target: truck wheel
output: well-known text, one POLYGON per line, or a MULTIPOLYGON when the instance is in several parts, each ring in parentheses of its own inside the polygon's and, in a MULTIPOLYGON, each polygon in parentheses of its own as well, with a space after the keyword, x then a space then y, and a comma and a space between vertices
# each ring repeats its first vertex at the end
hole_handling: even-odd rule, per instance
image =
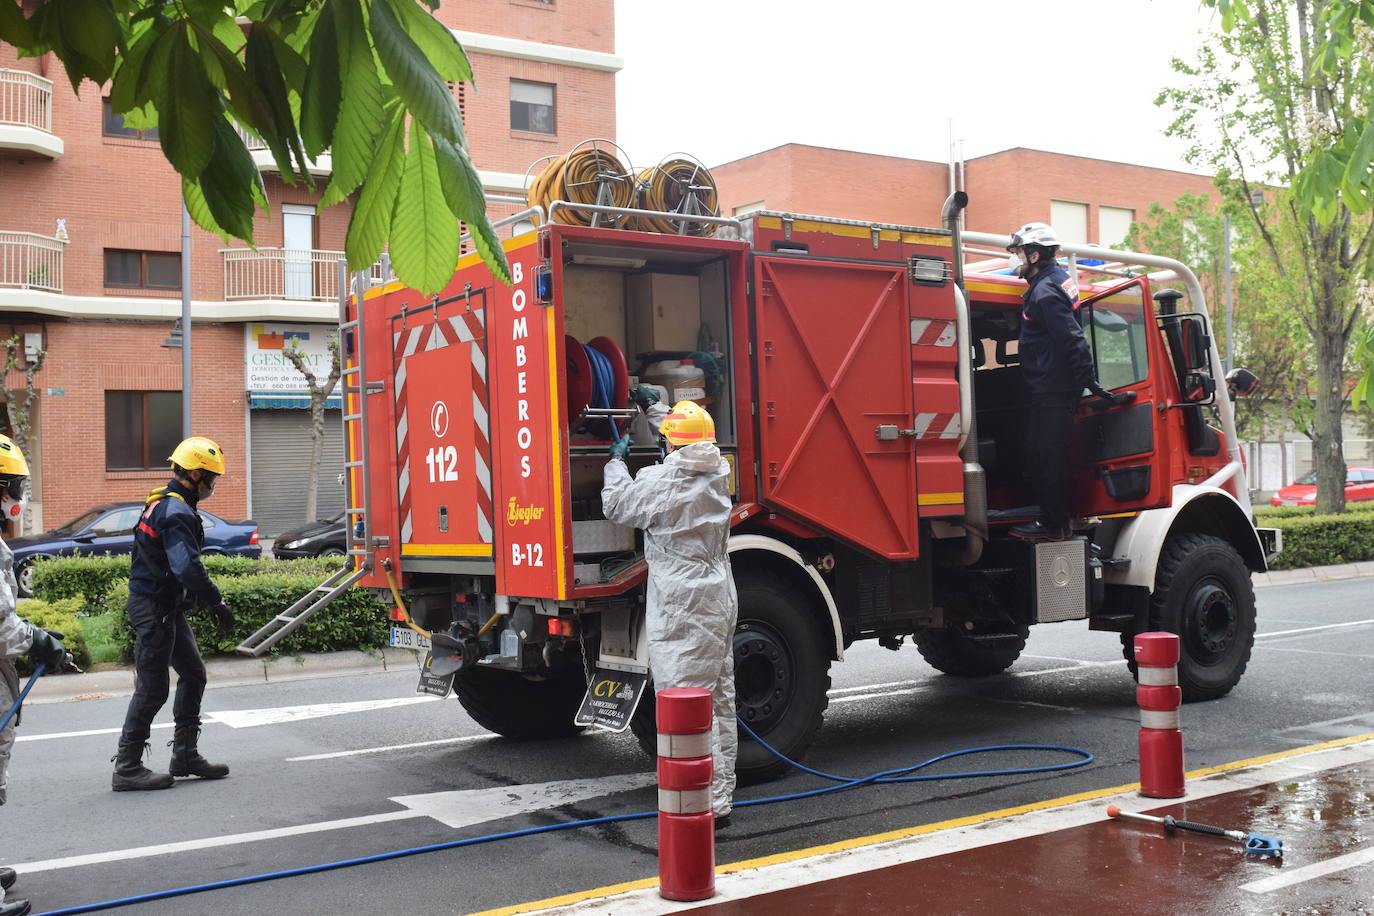
POLYGON ((984 641, 973 639, 961 630, 951 629, 928 630, 917 632, 913 637, 916 647, 926 662, 945 674, 964 677, 984 677, 1004 671, 1016 661, 1025 646, 1028 630, 1021 627, 1013 638, 984 641))
MULTIPOLYGON (((830 660, 806 599, 784 581, 769 575, 739 570, 735 575, 739 606, 737 626, 733 642, 737 713, 765 742, 789 758, 799 761, 816 737, 828 702, 830 660)), ((736 774, 739 785, 748 785, 776 779, 791 768, 740 730, 736 774)), ((656 754, 656 730, 652 697, 645 697, 630 725, 645 752, 656 754)))
POLYGON ((468 668, 456 673, 453 689, 465 711, 483 728, 509 738, 518 739, 538 739, 570 736, 582 730, 572 722, 586 689, 586 681, 580 668, 568 667, 544 680, 531 680, 515 672, 486 668, 468 668))
MULTIPOLYGON (((1159 559, 1149 616, 1151 628, 1180 635, 1179 685, 1185 702, 1213 699, 1226 695, 1240 679, 1248 663, 1255 636, 1256 614, 1253 587, 1249 570, 1234 547, 1217 536, 1191 533, 1169 536, 1159 559)), ((1133 633, 1122 634, 1123 651, 1133 676, 1138 672, 1133 655, 1133 633)))

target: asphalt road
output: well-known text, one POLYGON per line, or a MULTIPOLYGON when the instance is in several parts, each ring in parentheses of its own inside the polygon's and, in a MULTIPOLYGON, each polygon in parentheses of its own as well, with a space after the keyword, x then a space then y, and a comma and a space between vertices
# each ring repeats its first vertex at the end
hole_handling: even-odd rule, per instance
MULTIPOLYGON (((226 781, 180 781, 172 791, 116 794, 109 790, 110 761, 127 700, 121 696, 29 705, 15 754, 0 836, 0 862, 20 867, 19 892, 42 911, 585 818, 650 810, 656 806, 649 763, 630 736, 590 735, 562 742, 515 743, 483 733, 453 701, 416 698, 414 673, 395 671, 209 690, 202 748, 234 770, 226 781), (541 789, 538 783, 590 781, 541 789)), ((1047 743, 1081 747, 1097 755, 1091 766, 1061 773, 885 786, 738 810, 733 827, 719 836, 717 861, 735 861, 1132 782, 1137 779, 1135 694, 1115 634, 1093 633, 1077 622, 1034 628, 1025 655, 1005 676, 966 681, 938 674, 908 645, 895 653, 865 642, 832 668, 834 687, 825 726, 806 763, 825 771, 854 775, 903 766, 953 749, 1004 743, 1047 743)), ((646 819, 485 843, 126 907, 124 913, 461 913, 498 907, 650 876, 656 872, 654 820, 646 819)), ((1374 579, 1259 588, 1260 632, 1247 674, 1230 697, 1184 708, 1186 766, 1195 769, 1374 730, 1374 579)), ((1065 758, 1019 753, 940 764, 948 770, 1033 765, 1065 758)), ((739 792, 737 801, 817 787, 816 777, 799 775, 739 792)), ((170 727, 154 730, 155 763, 165 770, 170 727)))

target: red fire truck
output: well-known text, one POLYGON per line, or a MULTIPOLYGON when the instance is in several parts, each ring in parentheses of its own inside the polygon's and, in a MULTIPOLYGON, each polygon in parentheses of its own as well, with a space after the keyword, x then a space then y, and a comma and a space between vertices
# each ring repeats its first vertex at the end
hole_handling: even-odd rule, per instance
MULTIPOLYGON (((373 288, 341 303, 354 564, 240 647, 259 653, 339 590, 355 584, 395 598, 393 644, 429 649, 421 689, 449 693, 485 728, 514 738, 570 735, 589 725, 634 731, 652 753, 653 725, 643 621, 646 571, 640 535, 603 519, 599 497, 608 443, 636 425, 629 380, 685 377, 714 418, 720 447, 734 469, 730 553, 740 604, 734 647, 739 716, 774 747, 795 759, 814 741, 827 705, 830 666, 859 638, 896 649, 909 637, 928 664, 955 677, 991 676, 1016 662, 1031 625, 1073 620, 1119 634, 1129 660, 1133 633, 1164 628, 1182 636, 1181 684, 1186 700, 1221 697, 1240 680, 1255 636, 1255 604, 1249 576, 1280 548, 1276 532, 1255 528, 1230 402, 1197 280, 1184 265, 1147 254, 1064 246, 1080 282, 1083 320, 1101 380, 1120 404, 1085 398, 1063 460, 1072 462, 1078 535, 1062 542, 1024 543, 1005 531, 1033 516, 1024 443, 1029 398, 1015 353, 1023 283, 1005 272, 1004 237, 959 231, 963 193, 952 195, 937 229, 768 212, 737 220, 691 216, 694 227, 719 226, 715 236, 642 232, 616 225, 636 212, 585 206, 580 226, 541 211, 516 215, 537 227, 504 242, 513 283, 500 283, 476 255, 465 256, 444 292, 426 297, 397 283, 373 288)), ((741 743, 740 778, 765 779, 783 766, 755 743, 741 743)), ((659 459, 654 439, 635 436, 630 471, 659 459)))

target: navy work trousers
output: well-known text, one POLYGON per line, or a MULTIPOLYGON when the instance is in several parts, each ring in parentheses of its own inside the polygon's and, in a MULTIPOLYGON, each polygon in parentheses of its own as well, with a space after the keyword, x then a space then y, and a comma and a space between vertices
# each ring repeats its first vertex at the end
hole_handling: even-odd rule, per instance
POLYGON ((1071 515, 1069 474, 1071 459, 1071 439, 1075 416, 1080 400, 1080 392, 1032 393, 1028 446, 1031 459, 1031 479, 1034 495, 1041 510, 1041 522, 1048 528, 1064 531, 1069 529, 1071 515))
POLYGON ((178 682, 173 709, 175 726, 199 726, 202 699, 207 681, 206 670, 184 611, 143 596, 130 594, 125 612, 136 635, 136 686, 129 705, 119 745, 142 744, 148 740, 153 719, 166 702, 170 688, 169 666, 177 672, 178 682))

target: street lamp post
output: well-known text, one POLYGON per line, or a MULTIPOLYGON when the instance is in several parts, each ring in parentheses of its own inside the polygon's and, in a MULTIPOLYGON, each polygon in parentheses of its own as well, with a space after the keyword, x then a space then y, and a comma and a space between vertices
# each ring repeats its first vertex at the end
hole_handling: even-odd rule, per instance
POLYGON ((182 339, 182 438, 189 438, 192 434, 192 371, 191 266, 190 214, 183 199, 181 246, 181 317, 182 339))

